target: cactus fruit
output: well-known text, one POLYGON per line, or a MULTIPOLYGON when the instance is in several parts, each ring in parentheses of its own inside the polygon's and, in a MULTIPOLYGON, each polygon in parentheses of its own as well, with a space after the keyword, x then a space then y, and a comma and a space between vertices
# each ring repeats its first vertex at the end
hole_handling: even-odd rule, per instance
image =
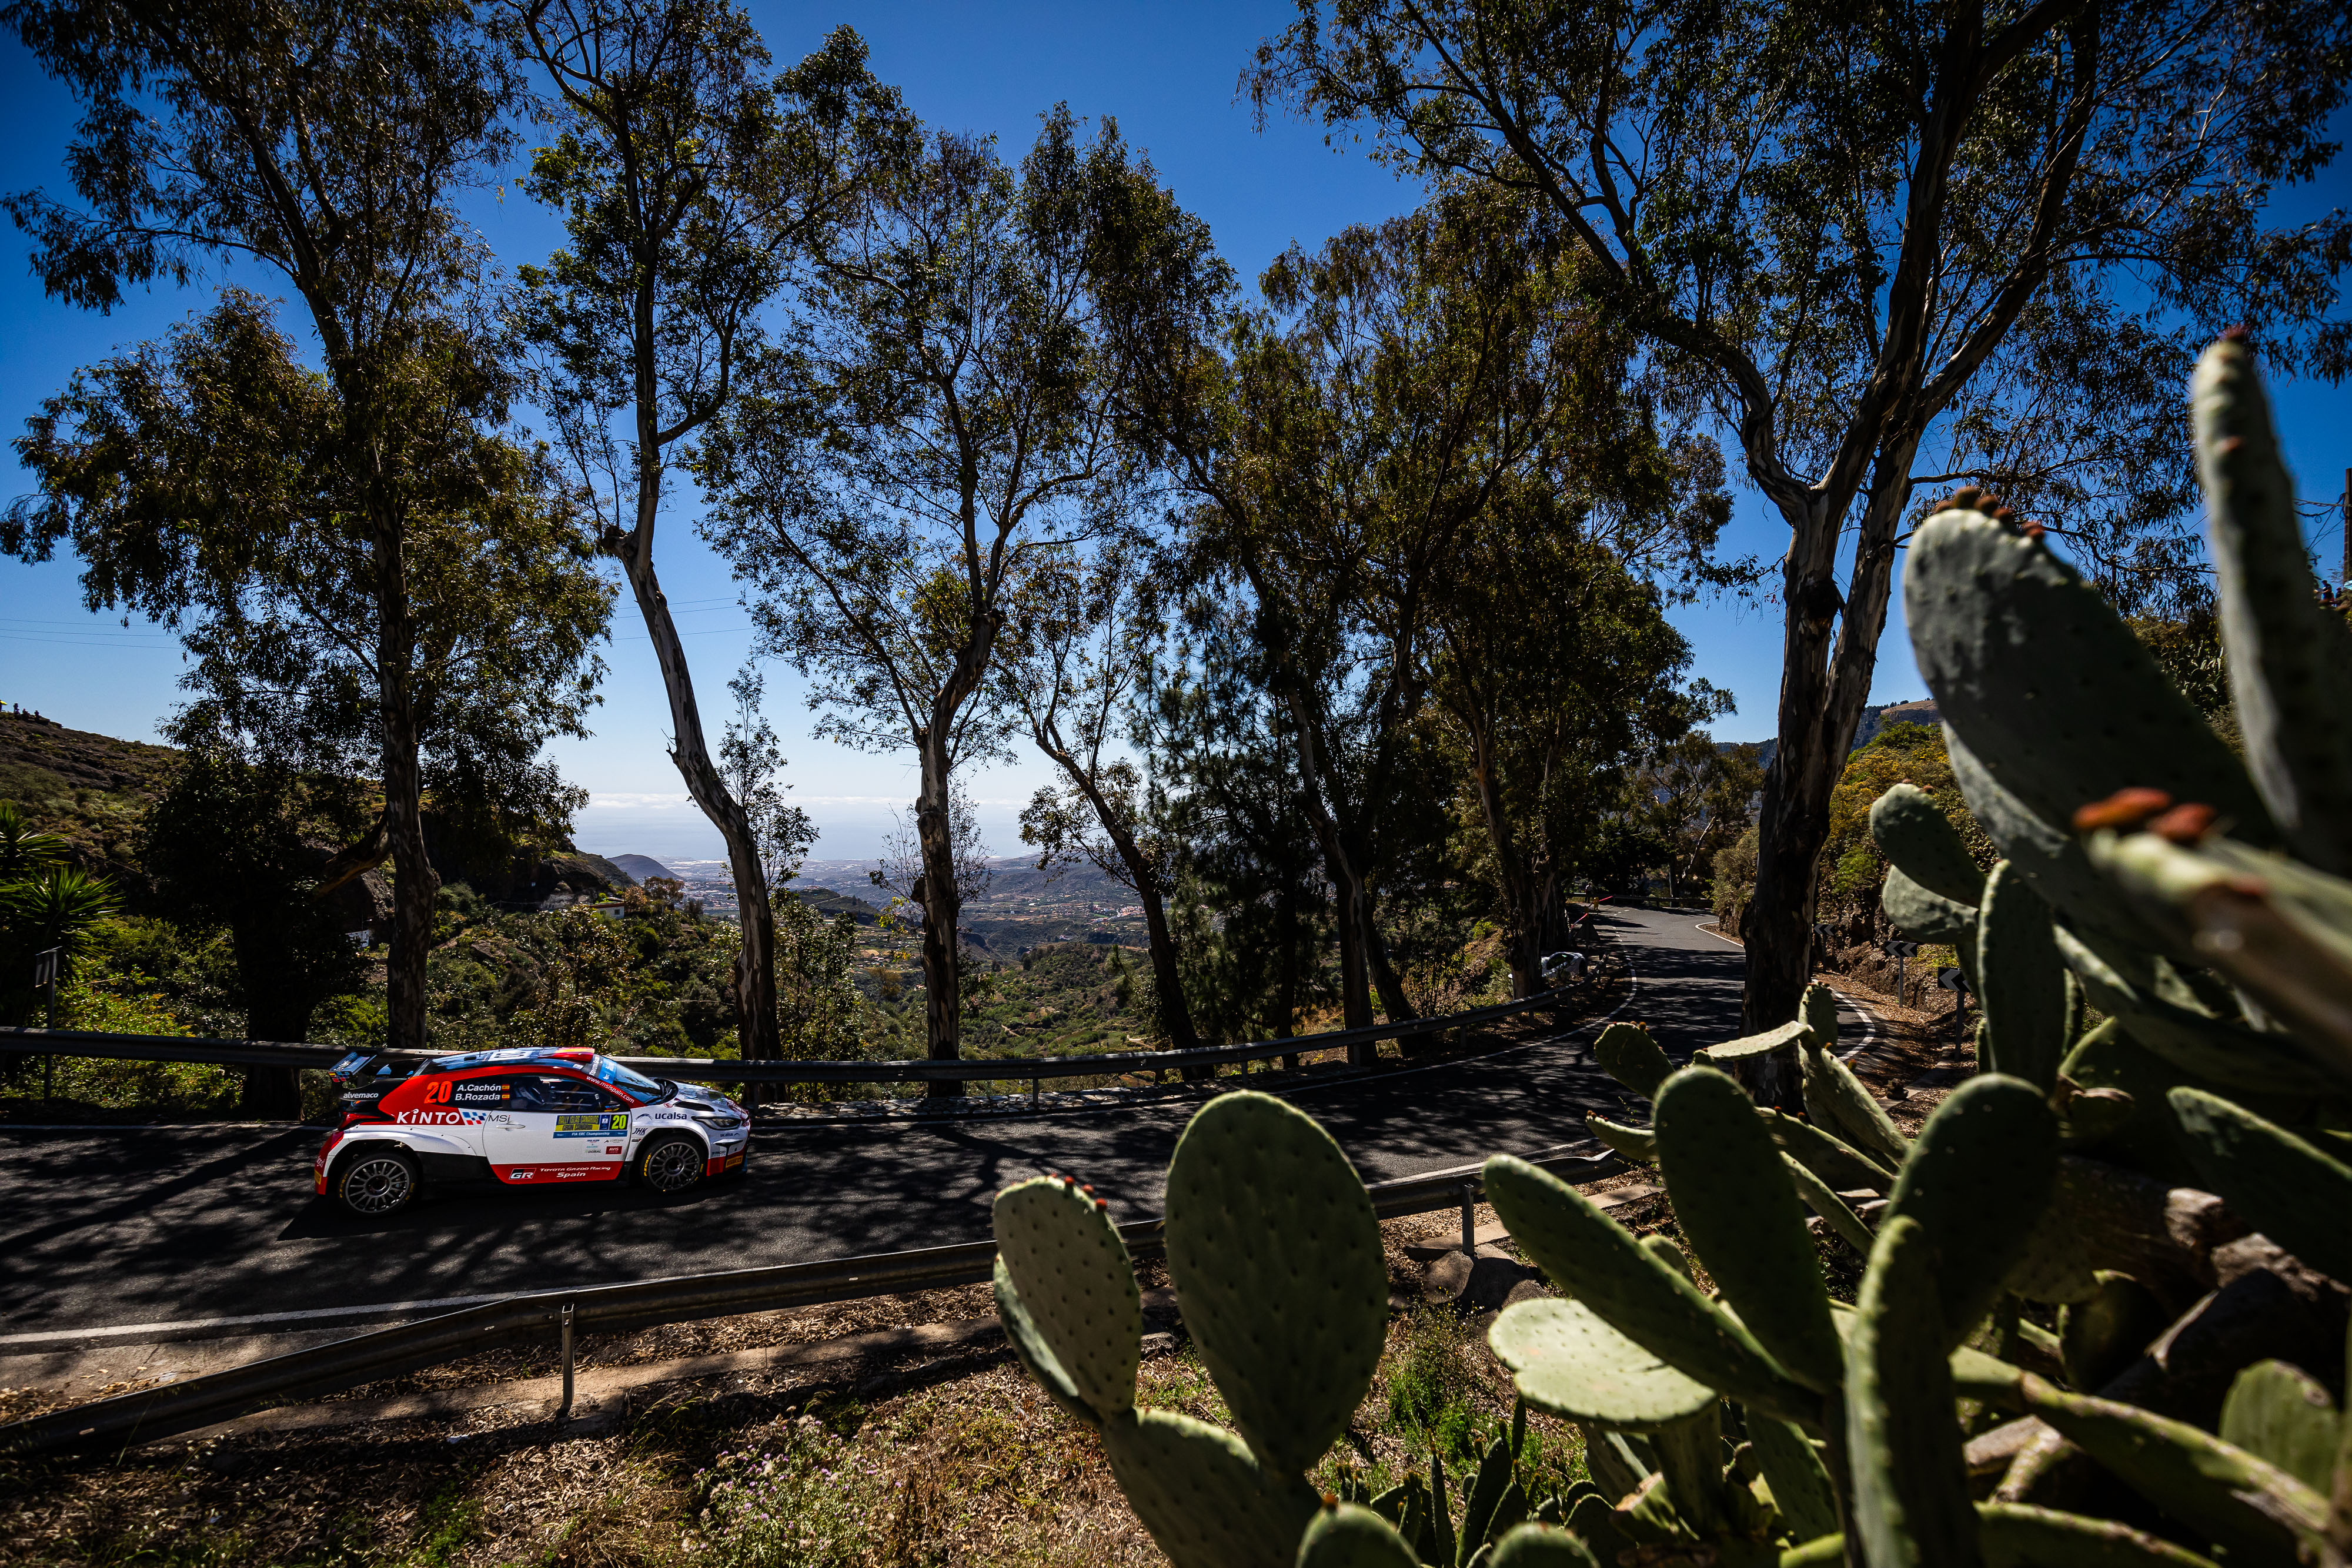
POLYGON ((1834 1386, 1842 1374, 1842 1351, 1829 1312, 1827 1291, 1805 1229, 1802 1207, 1793 1185, 1783 1177, 1783 1159, 1747 1094, 1731 1078, 1707 1066, 1692 1066, 1668 1078, 1657 1095, 1654 1124, 1660 1162, 1684 1232, 1708 1260, 1709 1272, 1748 1329, 1790 1375, 1819 1391, 1834 1386))
MULTIPOLYGON (((1871 1568, 1974 1568, 1979 1562, 1978 1522, 1970 1496, 1958 1427, 1950 1416, 1955 1396, 1946 1351, 1952 1336, 1944 1304, 1953 1296, 1939 1279, 1937 1238, 1931 1225, 1908 1214, 1893 1214, 1881 1228, 1860 1291, 1855 1322, 1845 1342, 1846 1448, 1853 1476, 1853 1518, 1871 1568)), ((1924 1142, 1919 1158, 1930 1158, 1934 1146, 1924 1142)))
POLYGON ((1869 821, 1873 841, 1884 856, 1916 886, 1973 909, 1983 901, 1985 874, 1974 862, 1950 820, 1926 791, 1907 783, 1898 783, 1883 794, 1872 807, 1869 821))
POLYGON ((2326 873, 2352 876, 2352 640, 2341 617, 2317 601, 2290 477, 2280 457, 2264 394, 2246 345, 2227 340, 2212 345, 2200 359, 2190 385, 2199 473, 2208 501, 2210 543, 2233 701, 2252 779, 2294 854, 2326 873))
POLYGON ((1594 1060, 1621 1082, 1644 1099, 1654 1098, 1658 1087, 1675 1069, 1647 1030, 1635 1024, 1619 1022, 1607 1025, 1597 1038, 1592 1048, 1594 1060))
POLYGON ((1222 1096, 1195 1115, 1180 1140, 1168 1173, 1165 1230, 1169 1265, 1193 1341, 1252 1451, 1275 1473, 1301 1476, 1343 1432, 1376 1369, 1388 1326, 1388 1275, 1379 1228, 1363 1185, 1337 1145, 1311 1118, 1271 1095, 1244 1092, 1222 1096))
POLYGON ((2168 1101, 2189 1143, 2192 1158, 2211 1190, 2221 1195, 2236 1214, 2307 1264, 2339 1281, 2352 1280, 2352 1169, 2299 1137, 2224 1098, 2198 1089, 2182 1087, 2171 1090, 2168 1101))
POLYGON ((1987 879, 1979 921, 1977 981, 1987 1037, 1979 1048, 1979 1067, 2024 1079, 2046 1092, 2053 1087, 2066 1042, 2065 971, 2059 956, 2051 909, 2019 869, 2003 860, 1987 879))

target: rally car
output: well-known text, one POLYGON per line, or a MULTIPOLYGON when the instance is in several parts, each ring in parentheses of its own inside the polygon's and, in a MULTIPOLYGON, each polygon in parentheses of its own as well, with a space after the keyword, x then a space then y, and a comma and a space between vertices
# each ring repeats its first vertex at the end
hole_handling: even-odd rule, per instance
POLYGON ((343 1085, 341 1123, 319 1149, 314 1189, 357 1215, 378 1218, 407 1207, 425 1185, 486 1179, 520 1186, 629 1179, 660 1193, 676 1193, 743 1166, 751 1120, 741 1106, 711 1089, 648 1078, 593 1051, 514 1049, 440 1057, 413 1067, 378 1054, 354 1053, 337 1064, 332 1073, 343 1085))

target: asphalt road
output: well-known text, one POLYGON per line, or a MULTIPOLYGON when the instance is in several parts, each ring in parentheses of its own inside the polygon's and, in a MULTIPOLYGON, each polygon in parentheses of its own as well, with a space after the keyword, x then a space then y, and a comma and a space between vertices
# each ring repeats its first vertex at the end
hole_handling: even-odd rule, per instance
MULTIPOLYGON (((452 1192, 385 1221, 357 1221, 310 1190, 318 1130, 202 1127, 58 1131, 0 1128, 0 1341, 10 1335, 487 1297, 984 1239, 991 1196, 1007 1183, 1049 1168, 1081 1174, 1125 1220, 1158 1213, 1165 1164, 1193 1104, 1177 1103, 950 1122, 786 1125, 757 1134, 746 1178, 669 1199, 618 1187, 452 1192)), ((1617 1104, 1622 1092, 1590 1060, 1593 1025, 1487 1057, 1297 1091, 1292 1098, 1324 1122, 1369 1181, 1407 1176, 1510 1152, 1529 1155, 1583 1139, 1583 1113, 1617 1104)), ((1616 1016, 1645 1021, 1673 1057, 1738 1035, 1741 954, 1682 915, 1626 910, 1606 923, 1633 967, 1635 991, 1616 1016)))

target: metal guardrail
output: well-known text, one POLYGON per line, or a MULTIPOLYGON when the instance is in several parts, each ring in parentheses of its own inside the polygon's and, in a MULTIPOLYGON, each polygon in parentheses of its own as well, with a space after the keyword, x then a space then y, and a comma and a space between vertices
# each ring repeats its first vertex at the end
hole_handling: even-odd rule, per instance
MULTIPOLYGON (((1223 1046, 1045 1058, 797 1061, 661 1057, 615 1057, 629 1068, 665 1076, 732 1083, 888 1083, 921 1082, 1023 1082, 1203 1068, 1247 1062, 1391 1039, 1407 1039, 1475 1027, 1567 1000, 1567 988, 1558 988, 1497 1006, 1424 1019, 1223 1046)), ((325 1069, 348 1053, 348 1048, 318 1044, 0 1027, 0 1052, 236 1065, 325 1069)), ((406 1060, 447 1053, 397 1053, 406 1060)))
MULTIPOLYGON (((515 1297, 1 1426, 0 1451, 26 1455, 78 1449, 117 1449, 181 1435, 253 1413, 320 1397, 508 1344, 532 1341, 583 1332, 620 1333, 664 1324, 976 1283, 992 1278, 996 1248, 987 1241, 897 1253, 848 1258, 515 1297)), ((1482 1166, 1469 1166, 1367 1186, 1376 1215, 1384 1219, 1462 1207, 1465 1211, 1483 1196, 1482 1166)), ((1616 1155, 1561 1152, 1531 1161, 1572 1183, 1601 1179, 1626 1168, 1616 1155)), ((1162 1220, 1154 1218, 1118 1228, 1132 1255, 1149 1258, 1162 1248, 1162 1220)))

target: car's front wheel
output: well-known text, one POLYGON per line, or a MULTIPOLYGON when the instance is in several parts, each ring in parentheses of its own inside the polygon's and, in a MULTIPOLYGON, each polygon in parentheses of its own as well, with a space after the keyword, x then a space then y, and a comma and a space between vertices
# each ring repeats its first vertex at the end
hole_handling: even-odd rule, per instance
POLYGON ((707 1157, 700 1143, 684 1134, 669 1133, 650 1137, 640 1149, 635 1163, 634 1177, 639 1186, 662 1193, 679 1193, 698 1184, 705 1175, 707 1157))
POLYGON ((335 1180, 334 1190, 338 1201, 351 1213, 364 1218, 382 1218, 400 1211, 414 1201, 421 1185, 419 1168, 414 1156, 394 1145, 383 1145, 362 1148, 346 1158, 335 1180))

